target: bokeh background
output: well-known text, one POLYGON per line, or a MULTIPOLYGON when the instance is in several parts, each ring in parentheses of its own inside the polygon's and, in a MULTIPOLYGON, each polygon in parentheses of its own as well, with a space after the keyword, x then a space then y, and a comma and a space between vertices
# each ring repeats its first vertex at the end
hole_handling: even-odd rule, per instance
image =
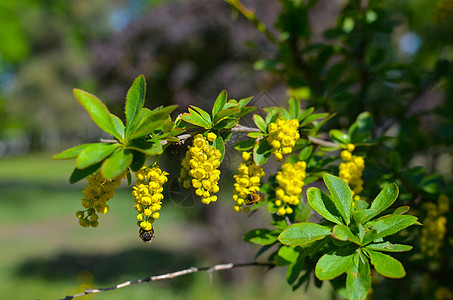
MULTIPOLYGON (((112 112, 122 117, 125 94, 133 79, 143 73, 147 80, 146 106, 153 108, 160 105, 179 104, 175 115, 184 111, 190 103, 209 109, 220 91, 226 88, 231 98, 257 96, 253 101, 255 106, 284 105, 290 91, 283 75, 264 71, 256 61, 274 56, 276 49, 254 26, 221 0, 68 0, 16 0, 0 2, 0 292, 1 299, 53 299, 80 292, 86 287, 106 287, 120 282, 183 269, 193 266, 205 266, 219 263, 252 261, 258 247, 241 242, 242 236, 251 229, 267 225, 269 216, 260 212, 249 216, 233 213, 230 190, 224 189, 217 203, 204 208, 178 189, 176 178, 179 172, 175 157, 183 156, 183 149, 172 149, 171 157, 164 159, 162 167, 172 174, 161 216, 156 225, 156 239, 150 244, 143 244, 138 235, 130 189, 124 185, 117 191, 108 214, 101 217, 99 227, 95 229, 80 228, 74 213, 82 207, 80 201, 83 182, 70 186, 68 179, 74 165, 74 161, 51 161, 52 155, 76 144, 98 141, 103 135, 72 96, 72 89, 76 87, 92 92, 105 102, 112 112)), ((320 290, 313 287, 292 292, 286 284, 284 271, 249 268, 213 274, 212 279, 204 272, 172 280, 139 285, 96 295, 93 299, 117 299, 145 297, 160 299, 275 299, 315 299, 326 298, 331 292, 327 284, 320 290)), ((382 44, 406 62, 423 57, 418 61, 427 64, 434 54, 427 49, 439 33, 426 26, 432 21, 426 13, 431 1, 403 1, 398 5, 390 5, 399 23, 390 40, 382 39, 382 44)), ((338 0, 320 0, 310 14, 314 39, 322 39, 322 31, 335 24, 337 16, 346 1, 338 0)), ((271 29, 281 9, 277 1, 244 1, 271 29)), ((451 179, 452 157, 447 155, 438 167, 421 154, 414 162, 442 172, 451 179)), ((222 168, 222 184, 230 186, 238 157, 231 151, 227 155, 222 168)), ((428 103, 434 106, 441 100, 437 94, 431 94, 428 103)), ((445 47, 442 54, 451 59, 452 48, 445 47)), ((273 172, 272 165, 265 171, 273 172)))

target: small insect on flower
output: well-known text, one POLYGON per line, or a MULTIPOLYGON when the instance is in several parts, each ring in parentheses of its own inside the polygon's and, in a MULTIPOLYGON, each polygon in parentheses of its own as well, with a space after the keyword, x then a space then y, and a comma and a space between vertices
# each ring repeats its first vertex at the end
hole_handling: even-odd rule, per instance
POLYGON ((247 196, 245 199, 245 203, 248 205, 252 205, 257 203, 261 201, 264 201, 264 195, 258 191, 253 193, 247 195, 247 196))
POLYGON ((145 243, 150 242, 154 239, 154 229, 151 228, 151 230, 146 230, 142 228, 140 228, 139 232, 139 236, 145 243))

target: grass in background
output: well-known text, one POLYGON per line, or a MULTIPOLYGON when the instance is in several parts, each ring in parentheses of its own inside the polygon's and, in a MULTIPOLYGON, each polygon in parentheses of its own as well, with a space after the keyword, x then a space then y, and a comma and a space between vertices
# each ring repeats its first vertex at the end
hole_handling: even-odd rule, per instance
MULTIPOLYGON (((177 271, 192 266, 206 266, 211 264, 198 255, 197 244, 188 233, 192 222, 184 217, 187 210, 170 205, 164 208, 165 212, 159 220, 159 230, 152 244, 144 244, 138 237, 138 228, 135 223, 135 214, 129 188, 123 187, 116 191, 115 198, 109 201, 111 209, 108 214, 100 216, 99 228, 82 228, 77 223, 75 212, 81 208, 80 198, 84 182, 69 186, 68 179, 74 165, 74 161, 52 161, 49 154, 34 154, 26 156, 0 159, 0 249, 0 294, 3 299, 56 299, 83 291, 85 287, 108 287, 124 281, 147 277, 153 275, 177 271)), ((275 299, 283 297, 287 299, 325 298, 326 290, 310 289, 308 294, 304 294, 303 289, 294 292, 286 285, 284 270, 274 270, 268 271, 254 267, 241 272, 241 280, 223 280, 225 275, 214 273, 211 281, 206 273, 195 274, 176 279, 137 285, 90 296, 94 299, 137 299, 143 297, 157 299, 275 299)), ((234 277, 240 270, 229 270, 230 277, 234 277)))

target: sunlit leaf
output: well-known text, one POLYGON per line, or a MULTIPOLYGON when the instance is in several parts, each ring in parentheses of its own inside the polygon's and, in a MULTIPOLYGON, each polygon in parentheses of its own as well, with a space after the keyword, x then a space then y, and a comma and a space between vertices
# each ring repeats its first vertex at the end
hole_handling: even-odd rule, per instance
POLYGON ((127 149, 120 149, 115 151, 111 156, 104 161, 101 168, 101 172, 104 177, 108 179, 112 179, 118 176, 123 172, 130 166, 132 162, 133 156, 131 151, 127 149))
POLYGON ((97 126, 117 139, 121 141, 122 140, 122 136, 117 130, 113 120, 112 121, 111 115, 104 103, 101 102, 98 98, 91 94, 82 90, 78 89, 74 89, 73 92, 75 97, 88 113, 97 126))
POLYGON ((89 146, 84 149, 78 156, 76 161, 76 165, 78 169, 84 169, 92 165, 102 161, 112 153, 116 149, 121 146, 119 144, 103 143, 97 143, 89 146))
POLYGON ((352 192, 348 186, 341 178, 329 174, 325 174, 323 178, 325 183, 331 194, 331 197, 335 206, 338 210, 344 220, 347 226, 350 222, 350 218, 352 207, 352 192))
POLYGON ((251 231, 250 231, 243 237, 244 241, 249 242, 255 244, 263 245, 267 245, 272 244, 277 241, 277 236, 267 229, 255 229, 251 231))
POLYGON ((339 249, 339 250, 323 255, 318 261, 315 268, 315 274, 318 279, 323 280, 330 280, 335 278, 339 276, 345 272, 353 262, 354 250, 348 249, 339 249))
POLYGON ((339 213, 332 200, 320 190, 317 188, 312 187, 307 190, 307 194, 308 202, 312 208, 326 219, 334 223, 338 224, 342 224, 341 220, 341 216, 339 213))
POLYGON ((79 145, 65 150, 60 153, 53 156, 52 159, 57 159, 61 160, 70 159, 76 158, 84 149, 91 145, 98 144, 96 143, 88 143, 80 145, 79 145))
POLYGON ((369 255, 372 263, 377 272, 386 277, 393 278, 403 278, 406 274, 404 268, 401 263, 397 260, 390 256, 377 251, 375 251, 365 248, 365 250, 369 255))
POLYGON ((126 98, 125 110, 126 122, 126 126, 127 130, 126 134, 128 137, 134 126, 139 120, 139 115, 142 108, 145 100, 146 90, 146 83, 145 79, 143 75, 139 75, 134 81, 131 86, 127 93, 126 98))
POLYGON ((226 90, 222 90, 220 94, 218 96, 213 106, 212 111, 212 115, 214 119, 217 113, 222 110, 225 105, 227 98, 227 94, 226 90))
POLYGON ((302 246, 321 239, 331 234, 331 229, 327 227, 313 223, 298 223, 290 226, 286 229, 279 235, 278 240, 282 243, 289 246, 302 246))

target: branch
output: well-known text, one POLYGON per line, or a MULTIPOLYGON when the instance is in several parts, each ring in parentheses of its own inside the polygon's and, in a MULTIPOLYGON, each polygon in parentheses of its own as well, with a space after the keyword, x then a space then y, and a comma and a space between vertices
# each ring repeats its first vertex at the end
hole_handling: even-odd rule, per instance
MULTIPOLYGON (((332 142, 324 140, 309 136, 307 136, 307 139, 314 144, 315 144, 326 147, 334 147, 334 148, 338 147, 338 145, 332 142)), ((252 132, 261 132, 258 128, 248 127, 238 124, 231 128, 231 132, 243 133, 252 132)), ((182 144, 189 138, 194 134, 183 134, 176 137, 177 138, 178 138, 180 142, 178 143, 182 144)), ((101 139, 101 142, 106 143, 112 143, 117 142, 119 141, 113 140, 101 139)), ((167 140, 165 140, 161 141, 162 146, 163 145, 167 144, 167 140)))
POLYGON ((210 275, 216 271, 220 271, 227 270, 240 267, 253 266, 259 266, 272 268, 276 264, 270 263, 248 262, 250 263, 241 263, 233 264, 235 263, 221 264, 215 265, 211 267, 192 267, 187 269, 165 274, 152 276, 147 278, 139 279, 118 284, 114 286, 105 288, 97 289, 89 289, 87 288, 85 292, 65 297, 59 300, 67 300, 83 296, 121 288, 135 284, 166 279, 170 279, 193 273, 202 272, 206 272, 210 275))
MULTIPOLYGON (((338 145, 332 142, 313 137, 309 136, 307 136, 307 139, 314 144, 315 144, 326 147, 332 147, 336 148, 339 146, 338 145)), ((231 132, 261 132, 258 128, 248 127, 237 124, 231 130, 231 132)))

